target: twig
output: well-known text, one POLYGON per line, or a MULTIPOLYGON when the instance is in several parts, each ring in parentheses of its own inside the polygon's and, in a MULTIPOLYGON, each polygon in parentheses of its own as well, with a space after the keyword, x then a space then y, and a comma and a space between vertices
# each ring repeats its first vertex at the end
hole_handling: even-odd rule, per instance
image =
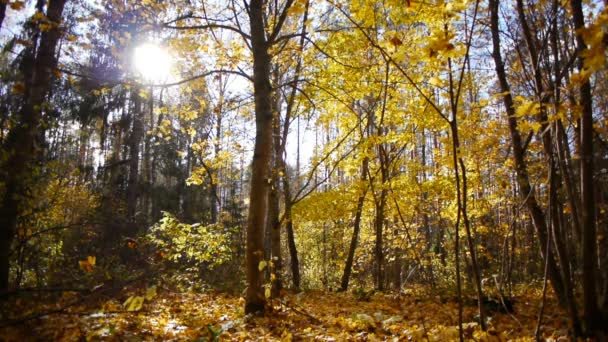
POLYGON ((90 290, 90 295, 82 297, 65 305, 60 308, 44 312, 36 313, 31 314, 24 317, 19 318, 15 319, 8 319, 0 322, 0 328, 22 324, 29 321, 39 319, 50 315, 66 313, 67 309, 82 303, 89 299, 93 298, 94 295, 99 295, 106 292, 120 288, 144 278, 145 275, 141 275, 133 279, 129 280, 117 287, 106 287, 102 286, 90 290))
POLYGON ((11 290, 7 290, 0 293, 0 298, 7 297, 11 296, 18 293, 29 292, 37 293, 44 292, 75 292, 86 293, 91 291, 90 289, 80 288, 68 288, 55 287, 51 288, 22 288, 11 290))
POLYGON ((428 331, 425 322, 424 315, 420 316, 422 320, 422 326, 424 331, 424 335, 427 341, 428 342, 430 342, 428 331))
MULTIPOLYGON (((542 297, 541 306, 539 310, 536 328, 535 333, 535 337, 536 341, 540 341, 541 330, 542 322, 542 317, 543 317, 546 300, 547 284, 548 266, 548 262, 549 258, 546 257, 544 270, 543 289, 543 293, 542 297)), ((549 236, 546 246, 545 256, 548 256, 550 246, 551 236, 549 236)))
POLYGON ((517 322, 521 329, 523 326, 521 322, 509 311, 512 311, 508 309, 504 300, 504 296, 502 294, 496 277, 493 277, 495 285, 496 286, 498 295, 500 299, 502 305, 505 310, 505 311, 513 320, 517 322))
MULTIPOLYGON (((136 311, 120 310, 115 310, 107 311, 101 310, 103 311, 93 311, 71 312, 62 312, 56 313, 62 315, 67 315, 88 316, 98 314, 110 315, 115 314, 158 314, 163 312, 160 310, 140 310, 136 311)), ((99 316, 99 318, 103 318, 103 316, 99 316)), ((90 317, 93 318, 98 318, 96 317, 90 317)))
POLYGON ((19 325, 24 323, 28 321, 39 319, 50 315, 64 313, 67 308, 80 304, 90 297, 83 297, 66 305, 58 309, 51 310, 46 312, 39 313, 35 313, 21 318, 15 319, 10 319, 0 322, 0 328, 2 328, 15 325, 19 325))
POLYGON ((317 318, 306 312, 302 310, 290 305, 284 301, 280 300, 279 301, 280 303, 294 312, 307 317, 312 320, 313 320, 314 323, 318 324, 322 324, 323 322, 317 318))

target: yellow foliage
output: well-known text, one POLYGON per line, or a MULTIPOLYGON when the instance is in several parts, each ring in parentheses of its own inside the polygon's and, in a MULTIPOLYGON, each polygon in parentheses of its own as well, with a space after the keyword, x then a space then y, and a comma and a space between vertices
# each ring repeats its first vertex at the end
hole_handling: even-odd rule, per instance
POLYGON ((96 257, 94 256, 88 256, 86 260, 79 261, 79 265, 82 270, 87 273, 92 272, 96 262, 96 257))

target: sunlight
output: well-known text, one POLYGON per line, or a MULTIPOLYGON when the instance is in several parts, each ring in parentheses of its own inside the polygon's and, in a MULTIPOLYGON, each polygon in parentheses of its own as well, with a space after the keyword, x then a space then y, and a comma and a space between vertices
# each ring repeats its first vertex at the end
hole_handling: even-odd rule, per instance
POLYGON ((165 82, 169 78, 173 60, 171 55, 162 47, 154 43, 146 42, 135 48, 132 61, 135 68, 142 78, 152 82, 165 82))

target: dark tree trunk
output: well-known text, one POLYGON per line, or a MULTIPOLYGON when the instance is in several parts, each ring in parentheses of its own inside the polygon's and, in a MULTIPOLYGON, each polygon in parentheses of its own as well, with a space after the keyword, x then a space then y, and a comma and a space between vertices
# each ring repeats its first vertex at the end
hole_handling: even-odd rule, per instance
MULTIPOLYGON (((144 132, 142 112, 142 100, 139 94, 139 89, 135 88, 131 94, 132 102, 131 116, 132 120, 132 131, 129 140, 130 161, 129 162, 129 172, 127 188, 127 215, 130 220, 134 220, 135 218, 137 206, 137 202, 139 195, 139 164, 140 144, 144 132)), ((132 234, 134 232, 129 231, 128 234, 132 234)))
MULTIPOLYGON (((520 23, 527 47, 529 53, 537 101, 542 104, 548 105, 549 96, 547 96, 543 82, 543 77, 538 55, 536 38, 528 24, 524 9, 524 5, 522 0, 517 0, 517 11, 520 23)), ((566 303, 573 325, 573 329, 576 335, 580 334, 580 325, 573 293, 573 287, 571 283, 569 257, 565 250, 565 240, 559 238, 559 235, 554 233, 554 243, 558 260, 561 267, 561 271, 564 288, 564 292, 566 303)), ((550 192, 556 192, 556 184, 561 183, 556 180, 556 161, 553 157, 554 152, 553 143, 553 137, 556 133, 555 129, 549 127, 549 122, 546 112, 548 106, 541 106, 537 115, 537 119, 541 126, 539 131, 544 133, 538 136, 542 143, 546 159, 549 163, 551 184, 549 186, 550 192)), ((558 214, 549 214, 548 228, 558 229, 559 225, 558 220, 558 214)), ((552 213, 558 205, 558 198, 556 195, 551 198, 549 212, 552 213)), ((554 101, 559 100, 555 97, 554 101)))
POLYGON ((251 38, 251 45, 253 53, 253 74, 256 129, 256 134, 252 166, 250 196, 247 231, 246 272, 248 285, 246 293, 245 313, 259 312, 264 310, 266 300, 262 288, 263 274, 259 269, 259 265, 262 260, 264 245, 263 236, 267 206, 268 190, 269 164, 272 151, 272 124, 271 97, 272 91, 270 81, 270 59, 264 26, 263 0, 252 0, 249 5, 249 11, 251 38))
MULTIPOLYGON (((39 147, 36 143, 38 139, 42 114, 41 107, 49 90, 52 74, 57 62, 55 51, 61 33, 60 26, 54 26, 49 30, 41 33, 40 44, 33 65, 32 78, 24 80, 26 87, 23 106, 20 112, 18 125, 9 132, 5 143, 3 147, 7 155, 6 161, 2 168, 5 185, 4 195, 0 209, 0 292, 6 291, 9 286, 10 261, 9 257, 10 249, 22 207, 26 204, 26 196, 31 186, 34 168, 33 164, 39 147)), ((46 15, 49 21, 60 23, 66 0, 54 0, 49 3, 46 15)))
POLYGON ((289 251, 290 255, 290 260, 293 285, 294 289, 298 290, 300 287, 300 281, 299 260, 295 240, 292 218, 292 205, 293 205, 290 193, 289 187, 290 185, 286 174, 283 179, 284 194, 285 202, 285 212, 284 219, 286 223, 287 241, 289 251))
MULTIPOLYGON (((583 302, 585 329, 585 335, 600 338, 600 331, 606 328, 599 310, 597 299, 597 257, 594 186, 593 173, 593 112, 590 80, 584 80, 580 86, 580 105, 582 109, 580 132, 581 158, 581 186, 582 246, 583 286, 583 302)), ((584 17, 581 0, 571 0, 571 6, 575 29, 578 33, 585 28, 584 17)), ((584 69, 584 57, 587 47, 581 35, 576 35, 579 72, 584 69)))
MULTIPOLYGON (((211 181, 209 202, 211 207, 211 223, 217 223, 221 204, 219 189, 219 170, 212 170, 209 175, 211 181)), ((216 115, 216 129, 214 143, 214 152, 217 159, 221 151, 222 129, 222 120, 224 96, 224 88, 221 76, 220 77, 218 86, 220 91, 216 115)))
POLYGON ((374 225, 375 225, 375 246, 374 250, 375 264, 375 288, 379 291, 384 291, 384 255, 383 250, 384 246, 383 241, 383 230, 385 218, 385 213, 384 211, 386 203, 387 191, 386 189, 382 189, 378 200, 376 204, 376 209, 374 225))
MULTIPOLYGON (((145 184, 145 188, 143 192, 143 201, 142 210, 144 214, 146 228, 151 222, 151 213, 150 215, 152 188, 151 182, 152 176, 151 159, 152 155, 151 152, 152 146, 151 139, 152 139, 150 134, 145 134, 144 143, 143 168, 144 179, 143 184, 145 184)), ((152 131, 152 127, 154 124, 154 91, 152 87, 149 89, 148 110, 148 120, 147 131, 152 131)))
MULTIPOLYGON (((292 85, 291 93, 288 99, 282 135, 281 147, 278 155, 279 169, 283 172, 282 181, 285 208, 284 215, 284 221, 286 222, 287 242, 289 252, 293 285, 294 289, 298 290, 300 286, 300 279, 299 262, 293 227, 292 214, 293 199, 291 197, 290 184, 290 180, 283 156, 286 148, 287 138, 292 117, 298 82, 300 76, 302 65, 302 56, 300 55, 298 59, 294 73, 296 81, 292 85)), ((307 0, 302 20, 302 33, 300 37, 299 46, 301 51, 303 50, 306 36, 306 24, 308 20, 309 0, 307 0)), ((299 173, 299 125, 298 132, 296 164, 296 180, 298 179, 299 173)))
MULTIPOLYGON (((340 290, 345 292, 348 288, 354 260, 354 256, 358 243, 362 213, 367 187, 366 187, 358 197, 356 210, 353 225, 353 230, 347 258, 342 278, 341 279, 341 285, 340 290)), ((366 182, 369 161, 367 157, 362 161, 361 174, 362 183, 366 182)))
MULTIPOLYGON (((279 196, 280 186, 280 172, 282 172, 282 165, 281 156, 282 152, 280 116, 280 98, 277 92, 275 93, 273 113, 275 113, 273 127, 273 153, 272 160, 273 168, 271 172, 272 186, 269 196, 268 221, 267 224, 270 231, 270 254, 273 267, 271 270, 272 297, 277 298, 282 287, 281 275, 282 271, 281 231, 281 223, 279 218, 280 212, 280 200, 279 196)), ((278 74, 278 70, 275 70, 275 84, 279 83, 278 74)))
POLYGON ((506 112, 511 139, 517 177, 517 182, 519 186, 520 196, 524 201, 529 212, 535 229, 538 236, 541 255, 543 259, 548 258, 548 274, 555 292, 562 307, 566 304, 564 287, 558 268, 554 259, 553 250, 549 249, 546 255, 543 246, 547 245, 547 226, 544 214, 537 201, 530 183, 526 164, 524 158, 524 151, 521 136, 518 130, 513 100, 507 79, 500 49, 500 42, 498 16, 499 0, 491 0, 489 5, 491 14, 490 18, 493 49, 492 54, 495 64, 496 71, 499 82, 500 89, 503 94, 503 99, 506 112))
POLYGON ((0 1, 0 30, 2 27, 3 21, 5 17, 6 9, 6 8, 8 1, 0 1))

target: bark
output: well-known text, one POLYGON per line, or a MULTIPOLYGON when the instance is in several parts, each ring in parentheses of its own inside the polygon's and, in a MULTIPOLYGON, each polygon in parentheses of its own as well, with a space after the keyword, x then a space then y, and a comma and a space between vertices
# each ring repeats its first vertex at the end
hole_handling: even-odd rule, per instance
POLYGON ((4 0, 0 1, 0 30, 2 27, 3 21, 5 17, 6 9, 7 3, 8 5, 8 0, 4 0))
MULTIPOLYGON (((279 193, 280 183, 279 174, 282 170, 281 160, 280 162, 282 152, 280 119, 279 115, 280 103, 280 97, 275 93, 274 106, 274 114, 275 112, 273 127, 273 169, 271 172, 272 176, 272 187, 270 191, 269 197, 268 220, 267 224, 270 231, 270 251, 273 268, 271 272, 272 297, 277 298, 282 287, 281 275, 282 271, 281 232, 281 223, 279 218, 280 212, 280 202, 279 193)), ((278 84, 278 72, 276 71, 275 84, 278 84)))
MULTIPOLYGON (((553 212, 558 205, 558 198, 556 192, 556 184, 560 183, 557 179, 555 160, 553 157, 554 151, 552 140, 556 133, 555 129, 548 127, 549 123, 546 112, 549 96, 545 94, 545 88, 543 82, 543 77, 538 54, 536 47, 536 40, 527 22, 524 10, 523 0, 517 0, 517 11, 531 62, 537 101, 542 104, 537 115, 537 119, 541 126, 539 131, 544 133, 539 137, 542 143, 546 158, 549 163, 550 172, 550 179, 553 184, 549 184, 551 195, 549 212, 553 212)), ((561 271, 564 288, 565 299, 571 319, 575 335, 580 335, 580 326, 573 290, 570 273, 570 262, 568 253, 566 253, 565 240, 559 238, 558 234, 554 233, 554 243, 558 260, 561 267, 561 271)), ((557 213, 549 215, 549 219, 547 223, 554 231, 560 227, 557 213)), ((554 101, 559 100, 554 97, 554 101)), ((558 63, 557 60, 553 63, 558 63)), ((559 78, 555 80, 558 82, 559 78)))
MULTIPOLYGON (((143 210, 146 221, 146 226, 148 226, 151 222, 150 208, 152 191, 151 178, 152 180, 151 158, 152 154, 149 152, 152 148, 151 138, 151 134, 145 134, 144 143, 143 168, 144 180, 145 187, 144 191, 143 210)), ((149 92, 148 107, 149 121, 147 129, 148 131, 152 131, 152 127, 154 123, 154 90, 150 87, 149 92)))
POLYGON ((292 207, 293 205, 290 192, 290 186, 287 174, 285 174, 283 178, 283 183, 285 203, 285 210, 284 219, 286 223, 287 240, 290 256, 290 260, 293 285, 294 289, 298 290, 300 287, 300 283, 299 260, 295 240, 292 218, 292 207))
MULTIPOLYGON (((460 155, 461 149, 459 137, 457 111, 458 113, 458 98, 460 90, 455 93, 455 89, 451 70, 452 66, 451 59, 448 59, 449 71, 450 69, 449 78, 450 88, 449 88, 452 118, 450 122, 450 126, 452 137, 452 143, 453 163, 457 192, 457 205, 465 227, 467 242, 470 254, 471 263, 477 294, 480 323, 482 330, 486 330, 485 314, 483 303, 484 298, 481 283, 481 278, 479 266, 477 260, 476 247, 472 235, 470 222, 468 216, 467 205, 468 193, 466 168, 463 159, 460 155)), ((454 229, 459 230, 458 223, 454 229)))
POLYGON ((142 100, 139 94, 139 88, 135 88, 131 95, 133 108, 131 113, 132 123, 132 131, 129 140, 129 149, 130 153, 128 181, 127 188, 127 215, 132 221, 135 217, 137 206, 137 202, 139 195, 139 162, 140 144, 144 132, 142 112, 142 100))
POLYGON ((495 63, 495 67, 500 89, 503 94, 503 100, 506 112, 517 176, 517 182, 519 186, 520 196, 524 202, 529 212, 541 246, 541 256, 543 261, 548 258, 547 264, 548 272, 551 283, 561 305, 566 305, 564 286, 551 249, 546 253, 542 246, 546 246, 547 242, 547 226, 544 214, 537 201, 531 187, 526 164, 524 158, 524 151, 521 136, 517 128, 517 121, 513 104, 513 99, 507 79, 500 49, 500 42, 498 16, 499 0, 489 0, 492 41, 493 48, 492 55, 495 63))
MULTIPOLYGON (((467 244, 469 249, 473 273, 477 294, 479 315, 482 330, 486 331, 485 312, 483 303, 484 297, 481 282, 481 276, 479 266, 477 259, 476 247, 472 235, 470 222, 468 217, 467 206, 467 198, 468 194, 467 187, 467 180, 465 164, 462 158, 458 157, 454 157, 454 165, 457 182, 459 199, 458 204, 462 217, 465 228, 467 240, 467 244), (460 178, 458 174, 458 165, 460 165, 460 178), (459 184, 462 180, 462 190, 460 190, 459 184)), ((456 117, 455 112, 454 114, 452 124, 453 143, 454 147, 453 152, 456 156, 460 152, 460 147, 456 117)))
MULTIPOLYGON (((606 329, 601 316, 597 300, 597 255, 594 186, 593 174, 594 170, 593 155, 593 116, 591 86, 589 80, 584 80, 580 86, 579 103, 582 107, 580 131, 581 144, 581 192, 582 240, 583 292, 583 305, 585 328, 585 334, 590 337, 595 336, 600 339, 599 333, 602 329, 606 329)), ((570 0, 575 29, 578 33, 585 28, 584 17, 581 0, 570 0)), ((578 67, 581 72, 584 66, 584 57, 587 47, 581 35, 576 34, 576 50, 578 54, 578 67)))
MULTIPOLYGON (((424 233, 427 241, 425 249, 427 261, 427 266, 425 268, 428 272, 431 289, 435 289, 436 285, 432 260, 432 255, 431 251, 433 246, 433 236, 430 225, 427 209, 428 193, 425 192, 421 194, 421 201, 422 207, 420 211, 422 215, 424 233)), ((421 158, 422 170, 421 175, 423 184, 427 182, 427 173, 426 169, 427 165, 426 147, 426 139, 425 130, 422 128, 421 137, 421 158)))
MULTIPOLYGON (((296 80, 292 86, 291 93, 288 99, 283 126, 282 138, 277 156, 278 166, 278 170, 283 171, 282 182, 285 207, 284 216, 284 221, 286 222, 287 242, 289 252, 293 285, 294 289, 298 290, 300 286, 300 279, 299 262, 293 227, 292 216, 292 211, 293 201, 290 190, 290 180, 284 157, 290 125, 294 110, 294 103, 297 90, 298 80, 300 76, 302 65, 302 56, 299 55, 294 73, 296 80)), ((303 50, 306 36, 306 24, 308 20, 309 0, 306 1, 304 14, 302 20, 302 30, 299 43, 300 52, 303 50)), ((299 141, 299 119, 298 122, 298 131, 296 165, 296 181, 299 177, 299 141)))
MULTIPOLYGON (((347 291, 353 264, 355 251, 358 244, 362 214, 367 188, 367 186, 358 197, 357 204, 353 226, 353 232, 342 278, 341 279, 341 284, 340 291, 347 291)), ((365 157, 362 163, 361 172, 361 182, 365 184, 368 171, 369 158, 365 157)))
POLYGON ((79 134, 79 150, 78 165, 79 169, 83 172, 83 177, 86 165, 86 161, 87 149, 89 145, 89 138, 87 129, 87 125, 85 123, 81 123, 79 134))
POLYGON ((549 213, 551 230, 553 238, 553 242, 556 248, 556 252, 559 263, 561 267, 566 298, 566 303, 570 317, 574 334, 576 336, 580 336, 581 332, 581 328, 573 292, 573 287, 570 267, 570 263, 564 242, 566 237, 562 234, 561 223, 559 220, 558 202, 557 187, 558 182, 556 169, 552 154, 549 157, 549 213))
MULTIPOLYGON (((30 188, 34 169, 34 163, 38 148, 36 144, 39 134, 42 115, 42 105, 49 90, 52 74, 57 62, 55 51, 61 32, 59 25, 53 27, 49 30, 41 33, 40 43, 33 66, 33 73, 31 79, 26 80, 26 88, 24 96, 24 103, 19 116, 20 121, 14 129, 9 132, 4 147, 7 154, 6 164, 2 165, 4 174, 5 189, 0 210, 0 292, 6 291, 9 286, 10 260, 9 255, 17 224, 23 206, 27 204, 25 196, 30 188)), ((50 22, 61 23, 65 0, 54 0, 49 3, 46 15, 50 22)))
MULTIPOLYGON (((209 198, 209 202, 211 207, 211 223, 217 223, 221 204, 219 189, 219 170, 212 170, 209 175, 211 182, 209 198)), ((222 121, 224 98, 225 84, 222 83, 223 79, 220 75, 218 87, 220 92, 219 94, 218 105, 216 113, 216 129, 214 143, 214 152, 217 159, 221 151, 222 129, 222 121)))
POLYGON ((383 230, 385 218, 385 209, 387 193, 387 189, 382 189, 378 200, 376 204, 375 227, 375 246, 374 250, 375 260, 375 289, 382 292, 384 288, 384 270, 383 237, 383 230))
POLYGON ((268 190, 269 163, 272 151, 272 124, 270 70, 270 56, 268 50, 269 46, 265 36, 264 23, 263 0, 251 0, 249 7, 250 28, 251 36, 251 45, 253 53, 253 72, 256 134, 252 167, 247 232, 246 271, 248 285, 246 293, 245 313, 263 312, 266 301, 262 287, 263 277, 258 267, 263 255, 263 236, 267 206, 268 190))

